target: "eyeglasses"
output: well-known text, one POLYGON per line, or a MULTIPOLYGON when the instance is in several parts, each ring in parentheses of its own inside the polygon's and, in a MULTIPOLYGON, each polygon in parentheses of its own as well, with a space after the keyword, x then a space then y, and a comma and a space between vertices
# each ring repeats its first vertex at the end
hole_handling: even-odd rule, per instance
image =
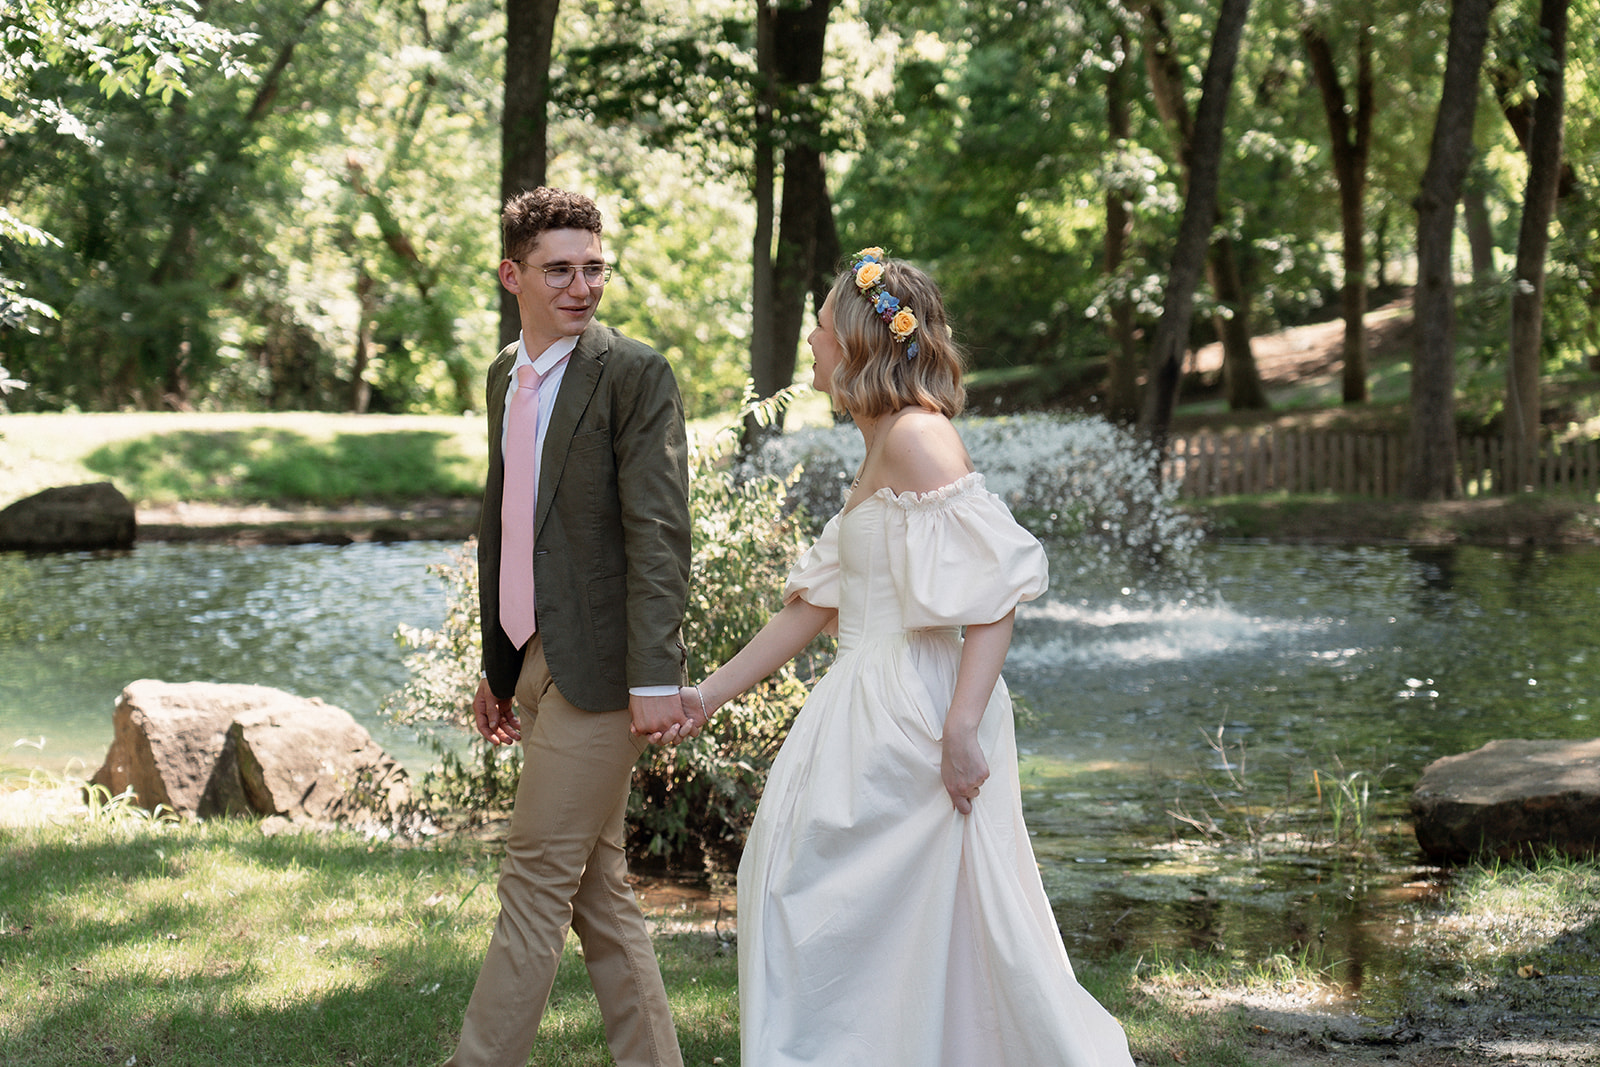
POLYGON ((540 270, 543 274, 546 285, 552 288, 563 289, 571 285, 579 272, 588 286, 595 287, 603 286, 610 280, 613 268, 609 265, 597 264, 544 266, 540 267, 521 261, 527 266, 540 270))

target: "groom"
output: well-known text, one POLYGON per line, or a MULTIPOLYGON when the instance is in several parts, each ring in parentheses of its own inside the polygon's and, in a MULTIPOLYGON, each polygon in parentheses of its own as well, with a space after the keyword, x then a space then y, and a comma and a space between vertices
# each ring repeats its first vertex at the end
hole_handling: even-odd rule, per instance
POLYGON ((627 881, 623 826, 633 766, 650 734, 686 728, 678 691, 687 660, 680 629, 686 601, 690 554, 686 436, 681 401, 670 366, 656 351, 592 321, 612 269, 604 263, 599 209, 582 195, 541 188, 513 196, 503 207, 500 282, 517 299, 522 337, 496 358, 487 375, 490 460, 478 540, 484 672, 472 705, 477 731, 494 744, 523 743, 524 761, 498 888, 502 910, 448 1067, 507 1067, 526 1064, 551 988, 569 925, 578 934, 604 1022, 609 1048, 620 1067, 681 1067, 680 1050, 646 923, 627 881))

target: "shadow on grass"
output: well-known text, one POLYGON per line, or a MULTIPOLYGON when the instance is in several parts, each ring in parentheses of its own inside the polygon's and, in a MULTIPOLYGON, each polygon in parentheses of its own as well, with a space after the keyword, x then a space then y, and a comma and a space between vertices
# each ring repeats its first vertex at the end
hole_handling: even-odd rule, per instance
POLYGON ((484 474, 483 463, 452 451, 453 436, 433 430, 337 435, 325 442, 285 429, 253 431, 178 431, 105 445, 84 458, 85 467, 111 478, 129 495, 142 502, 175 500, 238 503, 342 504, 357 501, 396 502, 423 498, 473 496, 480 492, 484 474))
MULTIPOLYGON (((250 822, 231 825, 116 828, 66 834, 0 831, 0 1062, 18 1067, 94 1064, 259 1065, 441 1063, 451 1050, 493 926, 497 857, 480 844, 449 842, 406 848, 342 835, 262 836, 250 822)), ((657 939, 687 1062, 737 1061, 734 958, 710 936, 686 934, 657 939)), ((535 1051, 534 1064, 608 1064, 604 1029, 580 955, 569 943, 535 1051)))

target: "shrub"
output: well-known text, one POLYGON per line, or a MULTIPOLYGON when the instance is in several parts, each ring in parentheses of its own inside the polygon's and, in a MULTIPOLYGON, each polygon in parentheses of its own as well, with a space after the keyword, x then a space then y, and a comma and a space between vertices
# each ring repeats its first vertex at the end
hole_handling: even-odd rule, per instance
POLYGON ((521 749, 516 746, 493 746, 472 729, 471 702, 478 683, 481 658, 476 551, 475 539, 469 539, 448 561, 428 568, 446 588, 446 616, 437 630, 400 625, 396 638, 409 651, 404 661, 410 676, 406 685, 386 701, 385 710, 395 722, 410 727, 441 762, 425 772, 420 789, 429 806, 473 821, 488 813, 510 809, 521 768, 521 749))
MULTIPOLYGON (((820 645, 721 709, 710 728, 697 738, 674 747, 652 747, 636 769, 629 811, 631 844, 677 867, 703 862, 710 869, 735 865, 771 763, 805 697, 813 663, 824 652, 820 645)), ((808 539, 803 523, 785 512, 789 478, 774 474, 740 475, 734 464, 732 431, 692 455, 690 503, 694 546, 691 589, 684 624, 691 680, 702 679, 741 649, 781 605, 782 585, 789 569, 808 539)))

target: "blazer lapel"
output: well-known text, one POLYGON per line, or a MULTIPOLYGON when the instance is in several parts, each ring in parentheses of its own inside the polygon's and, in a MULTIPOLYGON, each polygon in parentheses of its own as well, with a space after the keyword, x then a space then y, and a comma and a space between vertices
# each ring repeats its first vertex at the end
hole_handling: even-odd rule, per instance
POLYGON ((536 510, 535 535, 537 539, 551 507, 579 420, 588 407, 598 384, 607 348, 599 328, 592 326, 582 334, 565 370, 547 429, 540 463, 538 504, 536 510))

